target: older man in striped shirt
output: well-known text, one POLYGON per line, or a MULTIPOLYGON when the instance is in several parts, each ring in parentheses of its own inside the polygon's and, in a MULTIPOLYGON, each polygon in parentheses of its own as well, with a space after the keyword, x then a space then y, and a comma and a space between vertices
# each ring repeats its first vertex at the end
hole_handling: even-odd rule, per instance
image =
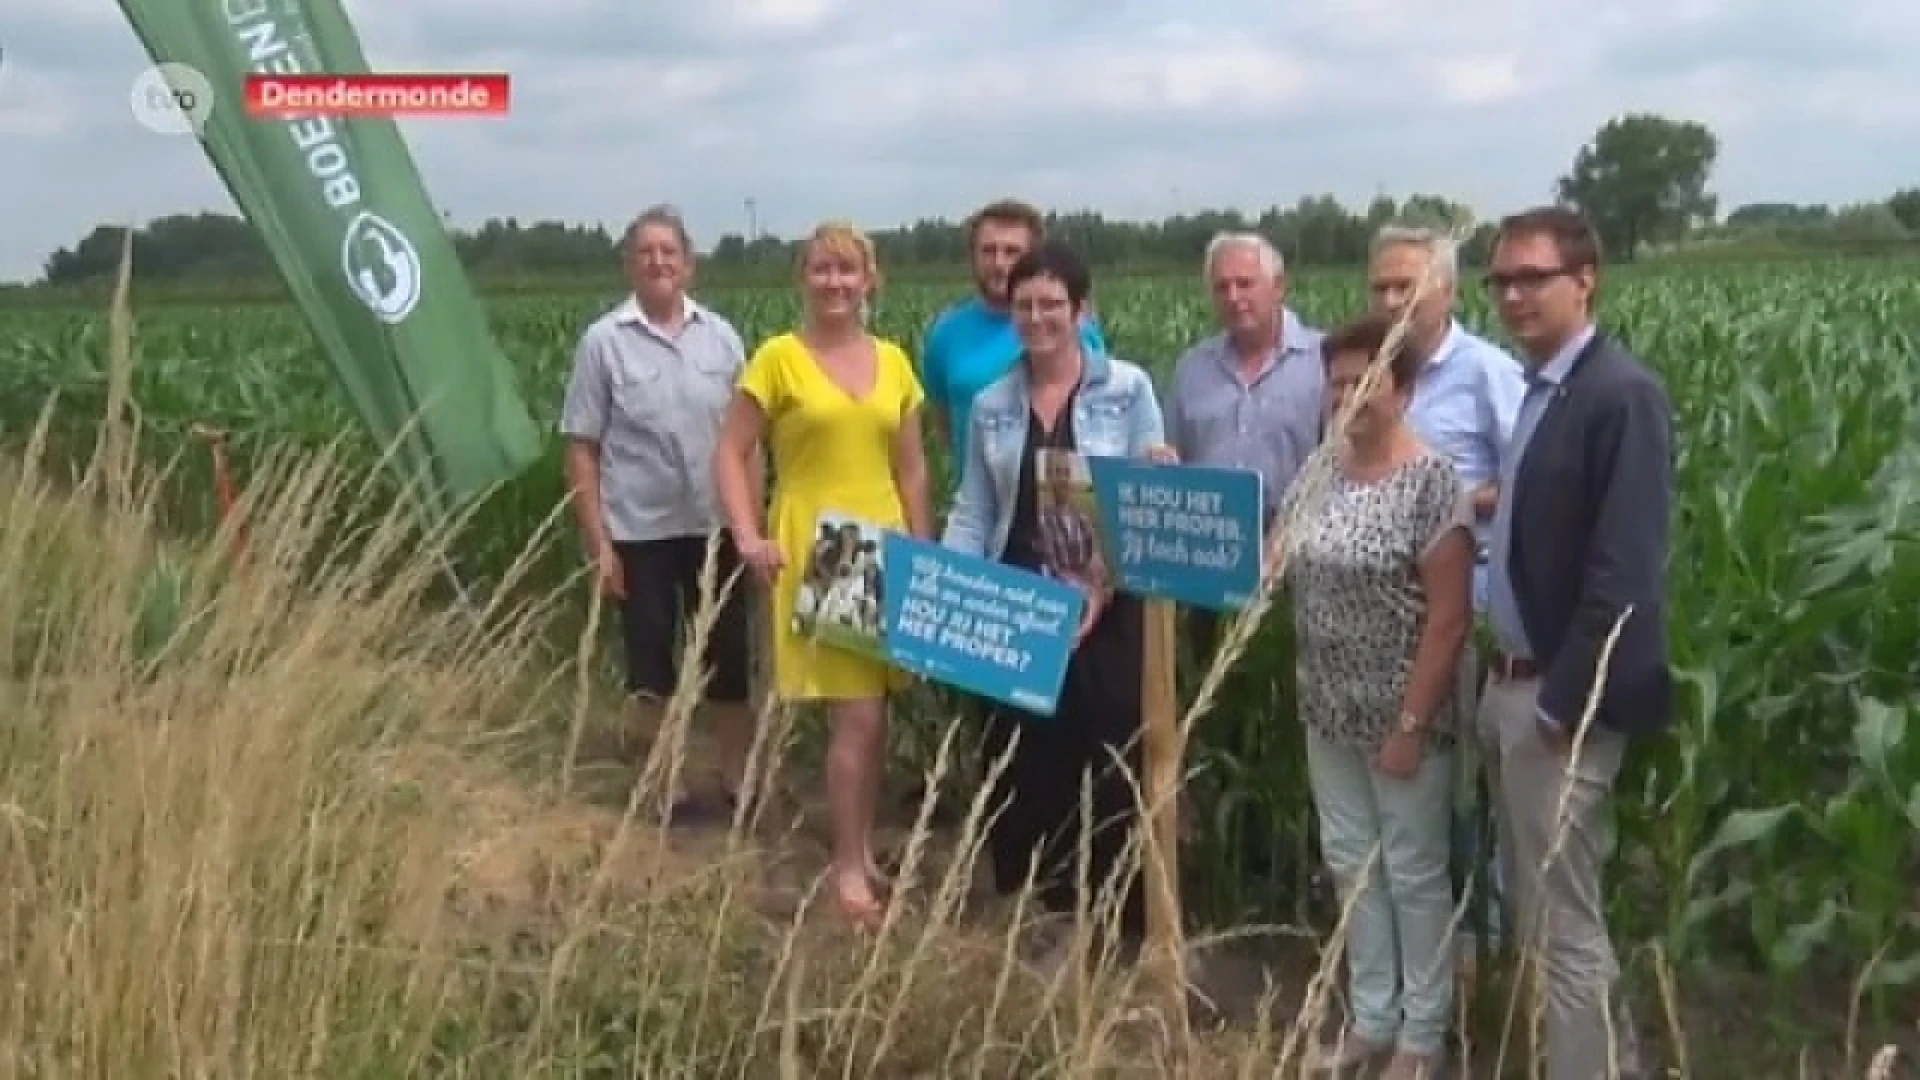
MULTIPOLYGON (((1177 361, 1165 411, 1168 438, 1185 464, 1252 470, 1262 475, 1266 510, 1271 519, 1287 489, 1321 438, 1325 406, 1325 370, 1318 351, 1322 333, 1306 325, 1285 305, 1286 277, 1284 260, 1272 242, 1257 232, 1217 234, 1207 246, 1203 267, 1221 330, 1193 346, 1177 361)), ((1210 658, 1217 643, 1220 619, 1213 611, 1196 610, 1190 617, 1198 654, 1210 658)))

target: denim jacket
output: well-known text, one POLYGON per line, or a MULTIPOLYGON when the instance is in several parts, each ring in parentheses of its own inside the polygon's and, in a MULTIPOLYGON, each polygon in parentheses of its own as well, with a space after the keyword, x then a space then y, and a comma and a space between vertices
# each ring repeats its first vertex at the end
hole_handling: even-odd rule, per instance
MULTIPOLYGON (((1010 373, 980 392, 972 405, 966 459, 959 488, 945 526, 942 543, 947 548, 998 560, 1006 547, 1018 494, 1021 460, 1027 437, 1031 405, 1025 362, 1016 363, 1010 373)), ((1165 442, 1163 415, 1150 377, 1141 367, 1100 352, 1087 352, 1081 388, 1072 401, 1072 420, 1078 451, 1086 456, 1141 457, 1165 442)))

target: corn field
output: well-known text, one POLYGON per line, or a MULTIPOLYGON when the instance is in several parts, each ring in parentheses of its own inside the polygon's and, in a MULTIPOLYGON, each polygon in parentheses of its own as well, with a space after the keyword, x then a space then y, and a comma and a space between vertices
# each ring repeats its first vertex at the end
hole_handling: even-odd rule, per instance
MULTIPOLYGON (((1602 286, 1606 322, 1665 375, 1681 424, 1681 499, 1671 566, 1673 660, 1683 685, 1682 714, 1671 735, 1639 750, 1622 780, 1611 904, 1624 941, 1657 943, 1685 967, 1757 969, 1782 990, 1816 977, 1849 981, 1864 970, 1878 1009, 1911 1009, 1920 983, 1920 342, 1920 278, 1904 267, 1854 264, 1626 272, 1602 286)), ((180 529, 204 528, 215 512, 207 464, 187 433, 198 422, 229 430, 238 467, 274 443, 319 444, 355 434, 355 425, 296 312, 279 306, 160 307, 138 312, 135 390, 149 453, 181 458, 171 522, 180 529)), ((1253 649, 1212 717, 1199 724, 1195 894, 1196 913, 1211 923, 1292 918, 1309 846, 1304 775, 1290 713, 1283 640, 1253 649)), ((74 310, 0 311, 0 438, 18 444, 56 393, 54 444, 84 458, 105 400, 105 313, 74 310)), ((1211 330, 1211 314, 1199 280, 1128 280, 1098 291, 1097 308, 1117 352, 1164 373, 1180 350, 1211 330)), ((498 301, 495 327, 544 423, 555 420, 575 336, 614 296, 577 295, 498 301)), ((543 462, 490 506, 463 552, 468 571, 483 576, 515 556, 561 498, 558 445, 543 462)), ((792 325, 797 301, 785 291, 743 291, 704 296, 754 341, 792 325)), ((1301 278, 1288 301, 1308 321, 1324 326, 1356 312, 1365 298, 1358 274, 1301 278)), ((951 291, 920 285, 881 298, 876 329, 910 348, 951 291)), ((542 566, 555 579, 578 570, 577 549, 563 532, 542 566)), ((1468 288, 1462 318, 1483 331, 1491 325, 1484 300, 1468 288)))

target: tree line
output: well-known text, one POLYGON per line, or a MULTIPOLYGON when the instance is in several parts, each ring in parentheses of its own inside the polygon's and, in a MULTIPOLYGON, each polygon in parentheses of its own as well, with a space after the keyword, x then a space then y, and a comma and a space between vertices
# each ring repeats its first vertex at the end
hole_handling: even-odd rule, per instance
MULTIPOLYGON (((1708 181, 1720 148, 1716 136, 1702 124, 1650 114, 1628 114, 1603 124, 1554 185, 1559 202, 1581 208, 1593 219, 1611 258, 1764 256, 1795 253, 1874 254, 1920 251, 1920 186, 1899 191, 1883 201, 1843 207, 1773 203, 1746 204, 1721 217, 1708 181)), ((1086 210, 1050 213, 1050 230, 1103 267, 1193 268, 1209 237, 1220 230, 1257 230, 1277 243, 1293 267, 1352 266, 1364 261, 1373 232, 1387 223, 1428 224, 1464 232, 1463 260, 1480 264, 1488 255, 1495 223, 1476 220, 1472 208, 1442 195, 1422 193, 1399 200, 1382 194, 1363 208, 1350 208, 1332 195, 1316 195, 1256 212, 1228 209, 1179 214, 1156 221, 1124 221, 1086 210)), ((483 282, 604 279, 614 272, 618 233, 607 226, 504 218, 467 230, 449 229, 460 258, 477 280, 483 282)), ((278 280, 273 263, 256 230, 234 214, 206 212, 160 217, 133 231, 134 274, 141 279, 194 283, 278 280)), ((964 222, 934 218, 872 232, 880 257, 892 276, 936 269, 949 276, 968 259, 964 222)), ((785 279, 794 263, 795 238, 736 232, 715 237, 702 254, 707 276, 736 280, 785 279)), ((96 284, 115 275, 121 248, 123 227, 100 224, 76 243, 48 256, 40 284, 57 288, 96 284)))

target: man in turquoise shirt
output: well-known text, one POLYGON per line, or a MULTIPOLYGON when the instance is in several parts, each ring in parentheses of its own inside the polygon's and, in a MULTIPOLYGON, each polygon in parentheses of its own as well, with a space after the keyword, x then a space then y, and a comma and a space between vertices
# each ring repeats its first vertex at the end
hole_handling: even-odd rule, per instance
MULTIPOLYGON (((1008 302, 1007 275, 1015 262, 1044 238, 1044 218, 1035 208, 1015 200, 1000 200, 981 209, 969 220, 969 245, 977 295, 944 311, 930 326, 921 349, 921 377, 935 431, 949 443, 949 483, 957 482, 965 451, 971 404, 981 391, 1004 376, 1018 360, 1021 347, 1008 302)), ((1090 315, 1082 326, 1082 339, 1087 348, 1105 353, 1106 345, 1096 321, 1090 315)))

